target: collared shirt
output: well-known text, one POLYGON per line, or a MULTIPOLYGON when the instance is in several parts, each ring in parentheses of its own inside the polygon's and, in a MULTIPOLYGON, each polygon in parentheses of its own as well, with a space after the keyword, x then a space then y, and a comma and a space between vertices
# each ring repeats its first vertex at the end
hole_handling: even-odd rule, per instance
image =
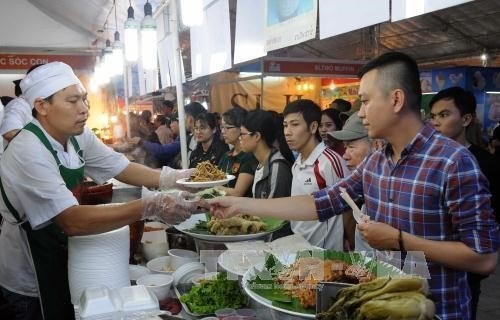
MULTIPOLYGON (((404 149, 398 162, 394 164, 391 159, 392 149, 389 145, 367 157, 352 175, 333 186, 313 193, 319 220, 323 221, 336 214, 340 214, 347 205, 340 196, 339 188, 344 187, 353 198, 357 195, 364 195, 366 212, 372 220, 388 224, 414 235, 430 240, 439 241, 460 241, 479 254, 493 253, 498 250, 498 227, 494 220, 487 183, 472 154, 464 147, 454 141, 439 134, 426 123, 422 129, 404 149)), ((429 273, 431 277, 429 281, 432 297, 436 304, 438 315, 443 319, 470 319, 470 296, 467 284, 466 272, 449 268, 428 260, 429 273)))
MULTIPOLYGON (((52 154, 31 131, 22 130, 10 143, 0 162, 2 181, 7 197, 20 216, 28 221, 33 229, 38 229, 50 224, 52 219, 66 209, 79 204, 71 191, 67 188, 52 154)), ((13 292, 29 296, 37 296, 38 292, 36 279, 26 240, 22 235, 13 216, 8 210, 4 202, 0 199, 0 213, 5 219, 0 236, 0 285, 13 292)), ((83 153, 85 162, 85 174, 90 177, 98 183, 102 183, 117 175, 125 169, 129 163, 125 156, 112 150, 101 142, 86 126, 81 135, 75 137, 83 153)), ((68 143, 66 148, 49 135, 41 126, 35 118, 32 122, 43 131, 64 166, 74 168, 81 166, 80 159, 72 144, 68 143)))
MULTIPOLYGON (((291 192, 291 196, 309 194, 334 184, 346 175, 349 171, 344 161, 339 154, 328 148, 321 141, 313 150, 307 159, 303 159, 300 153, 292 168, 292 172, 293 178, 291 192)), ((324 222, 314 221, 291 221, 291 227, 294 232, 300 234, 313 245, 332 250, 343 251, 343 239, 344 232, 342 216, 335 216, 324 222)))

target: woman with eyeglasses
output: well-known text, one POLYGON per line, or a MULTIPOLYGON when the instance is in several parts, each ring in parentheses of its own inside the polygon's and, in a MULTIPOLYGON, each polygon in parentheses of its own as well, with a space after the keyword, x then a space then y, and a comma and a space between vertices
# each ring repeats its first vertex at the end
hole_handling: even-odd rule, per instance
POLYGON ((254 155, 250 152, 243 152, 241 148, 240 138, 241 124, 247 114, 246 110, 240 107, 236 107, 224 113, 222 117, 221 130, 224 141, 228 144, 233 146, 233 149, 225 153, 219 162, 218 167, 228 174, 234 175, 236 178, 232 180, 224 187, 218 188, 225 191, 227 195, 238 196, 243 196, 252 197, 252 186, 254 178, 254 174, 258 163, 254 155))
MULTIPOLYGON (((252 152, 259 163, 255 172, 252 190, 254 198, 273 198, 286 197, 290 195, 292 179, 291 167, 292 159, 286 159, 278 148, 273 147, 273 143, 278 140, 276 134, 279 130, 275 130, 275 123, 272 113, 260 109, 248 112, 241 126, 240 139, 241 149, 245 152, 252 152)), ((280 143, 280 149, 289 150, 288 146, 284 143, 280 143)))
POLYGON ((228 146, 217 137, 217 126, 216 117, 211 113, 201 113, 196 117, 194 127, 194 135, 197 142, 197 146, 192 152, 189 159, 190 160, 189 167, 194 169, 198 163, 209 160, 214 165, 218 164, 223 154, 229 150, 228 146))

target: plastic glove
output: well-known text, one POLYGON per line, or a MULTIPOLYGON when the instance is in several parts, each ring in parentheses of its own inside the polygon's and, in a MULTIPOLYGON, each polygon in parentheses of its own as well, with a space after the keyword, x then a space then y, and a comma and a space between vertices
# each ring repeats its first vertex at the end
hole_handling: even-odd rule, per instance
POLYGON ((157 192, 149 191, 144 186, 142 192, 143 198, 142 196, 143 210, 142 219, 158 220, 168 224, 177 224, 185 220, 190 217, 192 212, 196 211, 198 204, 198 198, 189 192, 184 191, 162 192, 157 192))
POLYGON ((176 183, 177 180, 184 178, 188 178, 193 173, 195 169, 184 169, 178 170, 171 168, 167 166, 164 166, 161 171, 159 183, 159 188, 160 190, 164 189, 168 189, 172 188, 179 187, 176 183))

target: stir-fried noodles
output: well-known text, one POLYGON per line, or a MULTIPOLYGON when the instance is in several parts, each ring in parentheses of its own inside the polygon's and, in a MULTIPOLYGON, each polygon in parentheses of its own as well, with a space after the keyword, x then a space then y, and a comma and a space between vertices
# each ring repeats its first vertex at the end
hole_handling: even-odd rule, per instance
POLYGON ((196 169, 189 179, 189 181, 197 182, 212 181, 222 180, 226 178, 226 174, 214 165, 208 161, 204 161, 197 164, 196 169))

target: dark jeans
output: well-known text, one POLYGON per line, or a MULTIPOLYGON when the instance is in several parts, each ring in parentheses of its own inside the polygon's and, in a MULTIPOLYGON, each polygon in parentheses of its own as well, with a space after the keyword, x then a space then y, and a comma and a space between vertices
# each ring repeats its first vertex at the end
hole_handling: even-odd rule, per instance
POLYGON ((471 310, 472 318, 470 319, 476 319, 477 310, 479 298, 481 292, 480 288, 481 284, 480 282, 488 276, 486 275, 482 275, 469 272, 467 274, 468 283, 471 295, 471 310))
POLYGON ((7 312, 7 308, 3 309, 6 313, 10 313, 10 315, 6 315, 0 314, 0 319, 11 320, 43 320, 39 299, 36 297, 32 297, 21 295, 10 291, 0 286, 2 296, 7 302, 10 310, 7 312))

